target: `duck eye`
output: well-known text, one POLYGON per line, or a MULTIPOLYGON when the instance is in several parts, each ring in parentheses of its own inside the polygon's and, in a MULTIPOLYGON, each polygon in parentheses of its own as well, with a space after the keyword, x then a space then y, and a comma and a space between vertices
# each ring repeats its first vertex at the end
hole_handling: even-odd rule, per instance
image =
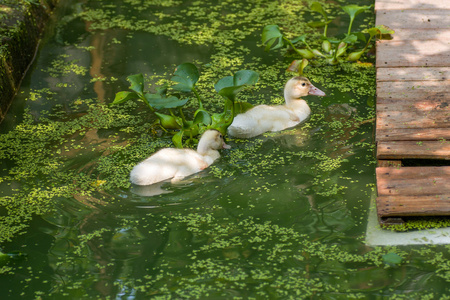
POLYGON ((306 86, 306 83, 303 82, 302 85, 303 87, 306 86))

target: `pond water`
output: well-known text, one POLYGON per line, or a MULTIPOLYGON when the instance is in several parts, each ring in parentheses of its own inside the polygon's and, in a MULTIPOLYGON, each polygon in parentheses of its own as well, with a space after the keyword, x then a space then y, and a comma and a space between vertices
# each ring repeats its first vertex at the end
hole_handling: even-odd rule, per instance
MULTIPOLYGON (((223 101, 214 91, 213 85, 221 78, 242 69, 252 69, 260 74, 258 85, 239 96, 252 103, 281 103, 283 84, 293 75, 284 71, 293 58, 277 51, 266 54, 260 44, 260 32, 266 24, 278 24, 293 37, 309 30, 305 22, 313 19, 305 4, 294 1, 220 1, 62 0, 47 29, 35 61, 1 127, 0 209, 2 253, 15 253, 15 257, 0 265, 1 299, 300 299, 304 298, 323 299, 448 299, 450 275, 449 246, 441 245, 389 247, 371 247, 364 242, 370 204, 375 188, 375 164, 373 139, 375 83, 375 68, 372 64, 309 65, 305 73, 315 85, 327 93, 327 97, 306 96, 312 111, 311 119, 298 127, 245 140, 227 138, 232 148, 221 152, 221 158, 208 169, 177 184, 166 183, 160 187, 165 192, 149 196, 150 191, 131 186, 127 178, 132 167, 161 147, 171 146, 171 137, 153 125, 155 118, 142 102, 132 100, 121 106, 109 106, 117 92, 128 89, 127 75, 143 73, 148 91, 169 80, 175 67, 183 62, 193 62, 200 70, 199 90, 208 109, 219 111, 223 101)), ((332 35, 346 30, 346 19, 334 3, 327 3, 328 11, 338 16, 329 27, 332 35)), ((363 28, 374 24, 374 14, 364 13, 356 26, 363 28)), ((372 4, 368 0, 356 4, 372 4)))

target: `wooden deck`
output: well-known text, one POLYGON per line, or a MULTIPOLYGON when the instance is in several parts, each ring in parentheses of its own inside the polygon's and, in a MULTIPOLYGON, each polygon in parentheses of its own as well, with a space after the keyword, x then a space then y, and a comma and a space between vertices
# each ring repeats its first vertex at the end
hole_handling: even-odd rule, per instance
POLYGON ((376 134, 378 167, 376 171, 377 181, 377 212, 381 223, 396 220, 409 216, 450 216, 450 0, 375 0, 376 23, 385 25, 396 31, 392 40, 382 40, 377 42, 377 105, 376 134), (420 163, 411 163, 415 160, 421 160, 420 163), (404 166, 409 164, 421 166, 404 166))

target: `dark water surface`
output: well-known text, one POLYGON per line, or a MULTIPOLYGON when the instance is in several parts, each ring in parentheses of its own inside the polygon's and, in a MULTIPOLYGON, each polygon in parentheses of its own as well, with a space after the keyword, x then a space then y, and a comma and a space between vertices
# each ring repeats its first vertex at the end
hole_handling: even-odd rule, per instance
MULTIPOLYGON (((152 125, 155 118, 142 102, 134 101, 122 106, 109 106, 117 92, 128 89, 127 75, 144 73, 148 91, 170 79, 175 66, 190 61, 199 66, 201 77, 198 86, 208 109, 220 111, 223 100, 214 92, 213 83, 241 69, 253 69, 261 75, 257 88, 243 93, 244 100, 254 103, 280 103, 284 84, 291 75, 284 71, 292 59, 279 52, 265 53, 259 44, 261 29, 268 24, 280 24, 285 31, 295 36, 307 29, 305 21, 313 19, 306 3, 295 1, 211 1, 205 1, 62 0, 47 31, 37 56, 7 117, 0 127, 2 142, 0 193, 0 213, 3 239, 0 248, 5 253, 17 252, 23 254, 3 265, 0 275, 1 299, 301 299, 448 299, 450 271, 448 246, 369 247, 364 243, 369 207, 375 189, 373 131, 374 120, 375 72, 373 66, 342 66, 310 65, 305 73, 315 85, 327 93, 326 98, 306 97, 313 113, 308 122, 295 128, 246 140, 227 139, 232 149, 221 151, 222 157, 210 168, 177 184, 166 183, 161 187, 166 193, 145 197, 150 191, 130 186, 128 176, 132 166, 161 147, 171 146, 171 137, 152 125), (392 263, 392 255, 402 258, 400 263, 392 263)), ((340 14, 329 28, 332 35, 346 30, 346 16, 340 14)), ((356 26, 373 23, 373 15, 364 13, 356 26)), ((330 14, 339 12, 334 3, 329 5, 330 14)))

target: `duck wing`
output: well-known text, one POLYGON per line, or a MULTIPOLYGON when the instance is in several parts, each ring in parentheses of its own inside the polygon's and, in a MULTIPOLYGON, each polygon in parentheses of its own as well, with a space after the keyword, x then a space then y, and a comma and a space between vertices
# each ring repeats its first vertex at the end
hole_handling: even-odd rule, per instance
POLYGON ((237 115, 228 129, 228 133, 232 136, 242 138, 248 138, 256 136, 268 131, 277 131, 294 126, 300 122, 299 118, 295 113, 284 106, 277 106, 259 105, 246 112, 246 113, 237 115))

